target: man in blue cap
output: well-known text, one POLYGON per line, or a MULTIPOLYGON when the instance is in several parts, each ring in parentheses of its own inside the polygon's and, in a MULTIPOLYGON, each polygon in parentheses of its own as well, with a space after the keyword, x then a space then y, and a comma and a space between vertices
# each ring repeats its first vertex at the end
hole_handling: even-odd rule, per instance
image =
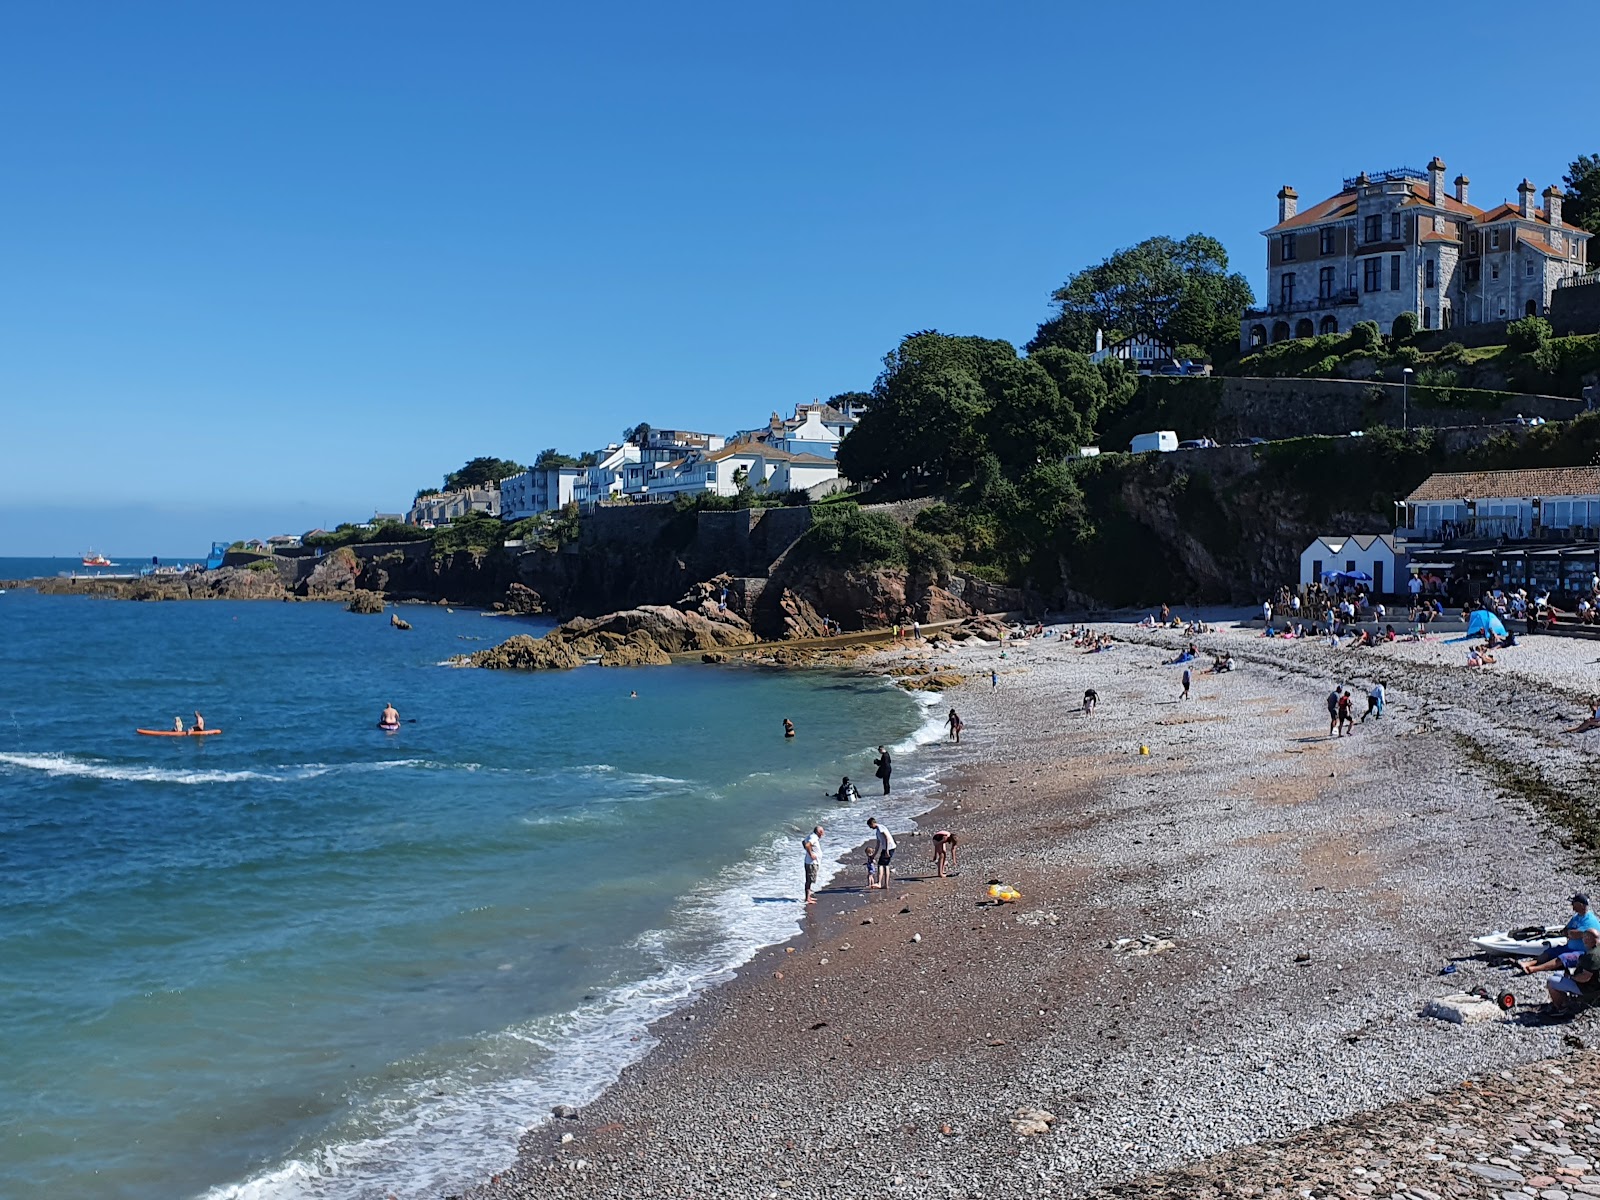
POLYGON ((1547 948, 1535 958, 1522 960, 1518 965, 1523 974, 1569 967, 1585 949, 1583 935, 1585 931, 1594 931, 1600 935, 1600 918, 1590 911, 1589 897, 1579 892, 1570 898, 1573 915, 1561 932, 1566 935, 1567 941, 1561 945, 1547 948))

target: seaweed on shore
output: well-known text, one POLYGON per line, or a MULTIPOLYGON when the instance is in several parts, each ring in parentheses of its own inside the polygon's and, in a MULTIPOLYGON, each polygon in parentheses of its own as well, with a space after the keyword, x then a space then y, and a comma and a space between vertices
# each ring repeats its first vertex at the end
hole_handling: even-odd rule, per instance
POLYGON ((1476 741, 1460 733, 1451 735, 1468 760, 1484 770, 1490 783, 1507 795, 1526 801, 1545 816, 1552 826, 1557 840, 1563 848, 1578 853, 1580 864, 1591 868, 1600 863, 1600 813, 1587 797, 1552 780, 1534 763, 1511 763, 1492 754, 1476 741))

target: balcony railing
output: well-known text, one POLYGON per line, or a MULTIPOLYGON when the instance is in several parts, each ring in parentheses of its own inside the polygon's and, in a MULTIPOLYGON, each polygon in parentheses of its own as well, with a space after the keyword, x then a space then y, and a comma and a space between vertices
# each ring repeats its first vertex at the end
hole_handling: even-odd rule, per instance
POLYGON ((1315 311, 1339 306, 1359 303, 1359 292, 1353 288, 1345 288, 1309 299, 1293 301, 1287 304, 1281 302, 1269 303, 1266 307, 1247 311, 1247 316, 1262 316, 1315 311))
POLYGON ((1583 274, 1571 276, 1558 280, 1556 285, 1559 289, 1589 285, 1600 284, 1600 269, 1583 274))

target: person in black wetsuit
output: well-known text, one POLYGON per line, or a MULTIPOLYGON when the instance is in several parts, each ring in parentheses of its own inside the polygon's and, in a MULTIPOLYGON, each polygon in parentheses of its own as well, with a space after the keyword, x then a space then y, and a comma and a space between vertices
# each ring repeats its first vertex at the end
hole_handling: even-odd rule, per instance
POLYGON ((890 754, 881 744, 878 748, 879 756, 874 762, 876 777, 882 780, 883 795, 890 795, 891 785, 892 763, 890 754))

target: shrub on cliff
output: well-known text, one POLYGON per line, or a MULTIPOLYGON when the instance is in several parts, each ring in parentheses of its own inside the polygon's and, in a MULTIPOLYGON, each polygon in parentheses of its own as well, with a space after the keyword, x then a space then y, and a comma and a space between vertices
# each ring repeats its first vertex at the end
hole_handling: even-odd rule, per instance
POLYGON ((1539 316, 1531 316, 1510 322, 1506 332, 1507 348, 1517 353, 1532 353, 1545 347, 1551 341, 1552 327, 1548 321, 1539 316))
POLYGON ((813 524, 800 541, 805 553, 836 565, 851 567, 904 566, 909 561, 904 531, 892 518, 880 513, 865 513, 855 504, 836 504, 813 510, 813 524))
POLYGON ((1408 342, 1416 336, 1419 326, 1417 314, 1410 311, 1406 311, 1399 314, 1395 319, 1392 326, 1392 335, 1396 344, 1402 344, 1408 342))
POLYGON ((1376 321, 1362 321, 1353 326, 1344 346, 1346 352, 1356 351, 1366 354, 1375 354, 1381 350, 1383 342, 1381 330, 1376 321))

